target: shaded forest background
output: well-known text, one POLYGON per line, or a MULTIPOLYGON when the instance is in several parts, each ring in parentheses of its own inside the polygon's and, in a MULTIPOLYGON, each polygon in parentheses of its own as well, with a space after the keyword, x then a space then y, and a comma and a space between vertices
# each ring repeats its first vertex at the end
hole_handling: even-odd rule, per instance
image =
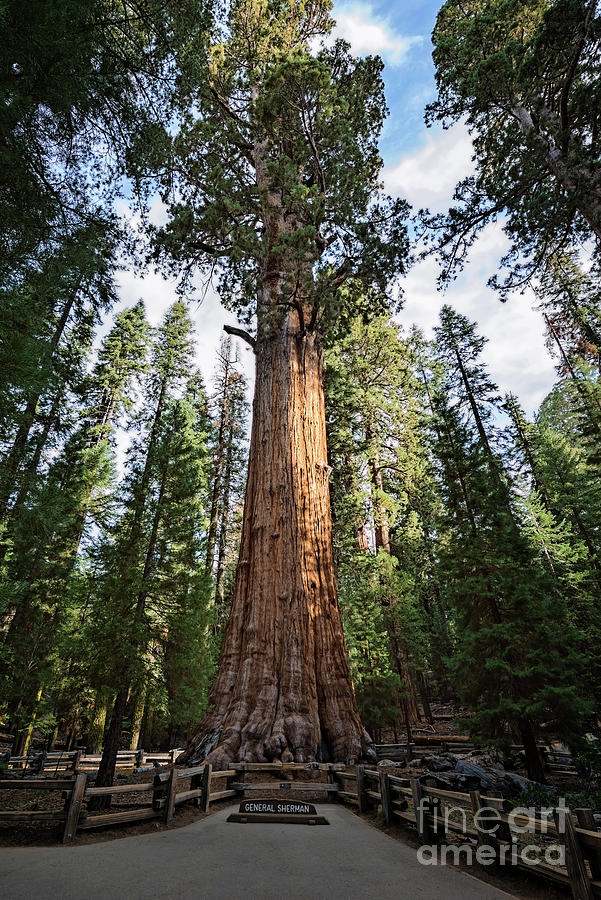
MULTIPOLYGON (((180 746, 206 709, 235 572, 244 494, 249 402, 234 340, 224 337, 211 383, 205 385, 194 363, 194 333, 183 294, 157 329, 149 327, 142 302, 113 316, 118 270, 162 263, 161 247, 188 227, 180 208, 166 239, 148 220, 148 205, 158 192, 165 203, 186 147, 170 145, 178 121, 194 122, 189 85, 201 84, 212 10, 204 3, 88 3, 64 0, 45 4, 3 3, 2 92, 0 204, 0 379, 0 566, 0 713, 3 731, 14 736, 14 753, 25 753, 34 730, 51 744, 60 731, 99 751, 110 709, 124 708, 122 746, 180 746), (116 211, 127 201, 145 225, 135 229, 116 211)), ((576 746, 585 732, 596 730, 601 688, 601 483, 600 317, 596 262, 589 242, 599 235, 599 206, 578 204, 582 193, 595 197, 578 158, 578 139, 587 142, 587 158, 595 156, 597 113, 591 123, 585 73, 571 105, 569 160, 578 177, 544 167, 545 155, 535 153, 550 116, 526 120, 523 106, 507 129, 494 131, 492 94, 467 102, 480 69, 459 85, 448 61, 475 36, 459 32, 456 3, 446 3, 438 24, 439 102, 429 110, 433 118, 468 116, 479 134, 480 174, 461 187, 458 206, 447 216, 415 220, 443 261, 443 280, 450 277, 486 220, 505 210, 514 242, 502 291, 526 282, 534 284, 557 365, 558 382, 532 419, 487 374, 477 325, 445 305, 432 342, 391 322, 380 303, 364 296, 326 335, 327 420, 337 574, 349 658, 362 721, 374 739, 407 732, 434 698, 455 702, 469 713, 473 738, 502 743, 514 735, 527 745, 542 733, 560 735, 576 746)), ((566 4, 552 4, 545 20, 532 8, 531 31, 505 51, 520 58, 512 71, 533 83, 532 42, 555 60, 566 4)), ((569 60, 580 64, 597 7, 572 3, 573 31, 566 32, 563 88, 555 72, 544 89, 561 114, 576 78, 569 60)))

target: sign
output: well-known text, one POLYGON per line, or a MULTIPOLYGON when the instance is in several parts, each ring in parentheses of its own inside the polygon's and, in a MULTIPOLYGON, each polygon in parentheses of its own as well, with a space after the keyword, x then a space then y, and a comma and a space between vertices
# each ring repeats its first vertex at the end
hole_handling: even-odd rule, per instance
POLYGON ((270 799, 271 800, 251 800, 243 801, 240 805, 239 814, 261 814, 284 815, 317 815, 314 805, 300 801, 294 801, 270 799))

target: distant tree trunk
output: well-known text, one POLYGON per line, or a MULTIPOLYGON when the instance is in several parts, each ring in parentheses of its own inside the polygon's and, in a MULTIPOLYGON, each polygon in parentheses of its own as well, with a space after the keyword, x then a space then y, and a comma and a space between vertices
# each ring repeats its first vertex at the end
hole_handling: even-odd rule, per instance
POLYGON ((28 729, 21 729, 15 735, 11 751, 11 756, 21 756, 26 755, 26 747, 29 741, 29 733, 28 729))
MULTIPOLYGON (((118 692, 114 703, 108 730, 105 735, 102 756, 95 783, 96 786, 111 786, 113 782, 118 752, 120 745, 123 721, 127 704, 129 685, 120 688, 118 692)), ((88 804, 88 809, 97 810, 107 808, 110 804, 110 796, 92 797, 88 804)))
POLYGON ((409 665, 408 653, 406 643, 399 633, 398 624, 394 619, 395 612, 393 607, 388 609, 386 619, 388 619, 387 627, 390 647, 397 673, 401 683, 401 689, 404 693, 403 703, 405 718, 409 724, 414 725, 420 721, 420 714, 418 704, 417 695, 409 665))
POLYGON ((230 523, 230 495, 232 471, 233 437, 230 429, 223 477, 221 503, 221 513, 219 525, 219 537, 217 545, 217 564, 215 576, 215 600, 218 616, 222 617, 224 613, 225 599, 223 583, 228 534, 230 523))
POLYGON ((256 379, 253 421, 241 546, 231 610, 220 658, 218 675, 210 699, 212 709, 197 729, 186 752, 186 760, 207 758, 220 768, 234 760, 280 760, 284 762, 329 759, 351 762, 363 756, 367 738, 360 724, 346 655, 335 581, 330 511, 321 348, 316 330, 307 331, 297 311, 289 311, 281 324, 267 330, 256 343, 256 379))
POLYGON ((176 748, 176 742, 179 729, 177 724, 170 720, 167 737, 168 746, 170 750, 176 748))
MULTIPOLYGON (((407 727, 411 724, 416 724, 420 719, 417 696, 410 668, 406 642, 399 632, 399 624, 396 618, 397 599, 391 597, 385 612, 385 618, 391 652, 404 695, 403 704, 407 727)), ((390 555, 391 551, 388 511, 382 502, 384 487, 380 462, 378 453, 374 450, 371 454, 369 465, 372 484, 376 550, 380 549, 390 555)), ((367 443, 373 442, 375 435, 369 425, 366 430, 367 443)))
POLYGON ((141 744, 143 748, 156 749, 153 747, 154 729, 154 720, 155 712, 152 700, 152 693, 148 692, 144 712, 142 727, 142 735, 141 744))
MULTIPOLYGON (((369 465, 372 488, 372 502, 374 518, 376 549, 381 549, 390 556, 391 551, 388 513, 382 501, 384 490, 379 454, 375 450, 370 454, 369 465)), ((366 437, 368 442, 373 442, 374 438, 373 430, 369 426, 366 430, 366 437)))
POLYGON ((129 750, 135 750, 139 749, 142 724, 145 706, 145 691, 141 690, 136 694, 132 709, 132 728, 129 750))
POLYGON ((420 688, 419 693, 425 717, 430 724, 434 724, 434 719, 430 703, 429 690, 427 679, 423 673, 419 673, 418 677, 420 688))
MULTIPOLYGON (((18 729, 15 734, 12 751, 12 755, 18 756, 27 755, 37 715, 37 707, 42 697, 43 689, 41 685, 37 691, 33 707, 30 723, 23 729, 18 729)), ((17 714, 22 707, 22 697, 16 707, 17 714)))
POLYGON ((71 727, 69 732, 69 736, 67 741, 66 748, 67 751, 71 751, 73 748, 76 741, 77 732, 76 729, 76 722, 74 721, 71 727))
POLYGON ((58 724, 56 724, 54 728, 52 733, 49 738, 47 748, 50 753, 55 750, 57 738, 58 738, 58 724))
POLYGON ((491 448, 474 393, 470 379, 464 365, 459 348, 455 347, 455 354, 459 370, 478 433, 481 444, 490 459, 495 462, 495 458, 491 448))
POLYGON ((356 541, 357 549, 361 552, 369 553, 369 539, 367 531, 366 524, 363 522, 357 526, 356 533, 356 541))
POLYGON ((519 728, 524 748, 526 760, 526 766, 529 778, 542 784, 546 784, 546 780, 542 760, 536 742, 536 738, 531 724, 528 720, 524 719, 519 722, 519 728))
POLYGON ((232 363, 230 356, 231 350, 231 340, 229 337, 222 346, 220 357, 222 365, 221 377, 222 383, 222 391, 219 403, 220 415, 217 442, 213 463, 213 487, 207 540, 206 561, 206 569, 210 574, 213 570, 215 550, 216 546, 220 506, 223 510, 223 473, 228 440, 230 409, 229 397, 231 389, 230 374, 232 363))
POLYGON ((102 746, 107 713, 107 700, 106 696, 102 691, 98 691, 95 700, 94 710, 87 732, 86 748, 88 753, 93 754, 99 754, 102 750, 102 746))

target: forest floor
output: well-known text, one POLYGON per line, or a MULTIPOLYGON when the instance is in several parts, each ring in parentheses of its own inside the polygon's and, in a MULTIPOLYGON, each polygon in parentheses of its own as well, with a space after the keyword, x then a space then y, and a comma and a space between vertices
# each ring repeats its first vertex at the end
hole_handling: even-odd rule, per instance
MULTIPOLYGON (((231 801, 223 800, 212 804, 209 812, 205 813, 191 803, 183 804, 176 808, 173 822, 169 829, 160 820, 149 820, 117 826, 108 826, 94 830, 78 831, 74 841, 75 846, 109 841, 131 836, 155 833, 189 825, 231 805, 231 801)), ((0 846, 57 846, 57 826, 40 824, 18 824, 4 825, 0 822, 0 846)), ((2 808, 6 810, 62 810, 64 803, 59 792, 12 790, 2 785, 2 808)), ((113 794, 110 812, 119 812, 151 805, 153 791, 113 794)), ((115 785, 127 783, 135 784, 151 781, 154 774, 167 769, 157 769, 151 772, 130 773, 116 778, 115 785)), ((178 786, 182 790, 189 790, 189 780, 183 779, 178 786)))

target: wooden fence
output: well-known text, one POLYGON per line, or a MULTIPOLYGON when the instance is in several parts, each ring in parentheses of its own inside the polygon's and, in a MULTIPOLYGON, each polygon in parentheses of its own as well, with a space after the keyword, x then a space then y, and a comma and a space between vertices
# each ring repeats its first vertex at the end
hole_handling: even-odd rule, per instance
MULTIPOLYGON (((339 791, 333 779, 333 771, 344 767, 322 764, 317 769, 327 774, 327 782, 245 782, 248 773, 261 771, 274 773, 284 771, 281 765, 271 764, 234 764, 226 770, 216 771, 209 764, 190 768, 175 768, 157 773, 151 780, 144 782, 119 784, 108 787, 96 787, 88 783, 88 773, 80 771, 70 778, 47 778, 41 777, 0 779, 0 796, 5 790, 57 791, 64 802, 63 810, 0 810, 0 824, 19 823, 60 823, 62 843, 71 843, 78 831, 160 818, 166 825, 171 824, 175 807, 192 800, 203 811, 208 811, 210 804, 224 799, 244 797, 246 791, 292 788, 312 792, 321 791, 335 794, 339 791), (99 796, 118 796, 126 794, 151 794, 150 800, 133 809, 94 813, 85 809, 86 801, 99 796), (182 786, 183 781, 189 781, 189 787, 182 786)), ((307 771, 307 765, 293 764, 285 767, 285 771, 296 770, 307 771)))
MULTIPOLYGON (((82 770, 93 770, 98 768, 101 758, 101 754, 87 754, 84 749, 74 751, 62 751, 30 753, 26 756, 10 756, 6 763, 8 770, 24 777, 31 775, 53 774, 60 775, 69 772, 75 773, 82 770)), ((160 765, 173 764, 184 750, 156 751, 136 750, 138 751, 118 751, 116 770, 124 770, 143 767, 147 765, 160 765)))
POLYGON ((476 791, 461 793, 425 786, 416 778, 403 778, 363 766, 351 772, 339 764, 232 764, 227 770, 215 771, 210 764, 159 772, 150 781, 97 788, 88 784, 88 773, 80 772, 69 778, 31 778, 0 780, 0 791, 18 789, 59 791, 64 804, 63 810, 0 810, 0 823, 60 823, 62 843, 71 843, 78 831, 155 819, 170 826, 177 806, 192 801, 203 811, 208 811, 211 803, 226 799, 243 799, 248 792, 289 789, 298 792, 324 793, 328 800, 351 802, 361 812, 380 811, 386 824, 398 823, 414 827, 425 845, 445 843, 446 832, 461 836, 474 844, 490 846, 502 861, 524 838, 524 829, 529 828, 528 840, 533 843, 536 835, 547 835, 555 843, 565 846, 566 868, 542 862, 530 866, 516 853, 515 864, 533 874, 545 877, 571 888, 573 897, 582 900, 601 898, 601 838, 591 810, 577 809, 565 812, 565 823, 560 820, 561 810, 555 810, 552 817, 534 818, 511 812, 511 804, 503 798, 482 796, 476 791), (94 813, 84 807, 92 797, 137 794, 151 794, 137 807, 132 809, 94 813), (283 780, 284 774, 311 771, 325 779, 321 781, 283 780), (259 772, 269 772, 283 779, 263 782, 252 780, 259 772), (482 826, 499 825, 494 835, 475 828, 475 816, 482 826))
POLYGON ((61 776, 77 770, 81 756, 81 751, 59 752, 43 752, 21 756, 10 756, 5 764, 8 770, 25 778, 31 775, 40 775, 44 774, 61 776))
POLYGON ((592 809, 554 810, 552 818, 537 819, 511 812, 511 804, 503 798, 481 796, 477 790, 466 793, 454 792, 422 785, 417 778, 404 778, 359 766, 356 772, 337 771, 333 775, 340 788, 337 797, 354 803, 362 813, 379 808, 386 824, 397 822, 414 827, 424 844, 435 845, 445 842, 445 829, 467 838, 476 844, 493 847, 497 861, 515 858, 515 864, 532 874, 545 877, 570 888, 575 900, 590 900, 601 895, 601 833, 597 830, 592 809), (566 868, 540 861, 535 865, 526 863, 518 852, 512 855, 512 850, 526 836, 533 839, 537 835, 549 835, 557 845, 565 846, 566 868), (499 825, 494 834, 475 828, 474 816, 482 827, 491 830, 493 825, 499 825), (458 820, 450 815, 463 810, 458 820), (348 790, 348 781, 354 789, 348 790))

